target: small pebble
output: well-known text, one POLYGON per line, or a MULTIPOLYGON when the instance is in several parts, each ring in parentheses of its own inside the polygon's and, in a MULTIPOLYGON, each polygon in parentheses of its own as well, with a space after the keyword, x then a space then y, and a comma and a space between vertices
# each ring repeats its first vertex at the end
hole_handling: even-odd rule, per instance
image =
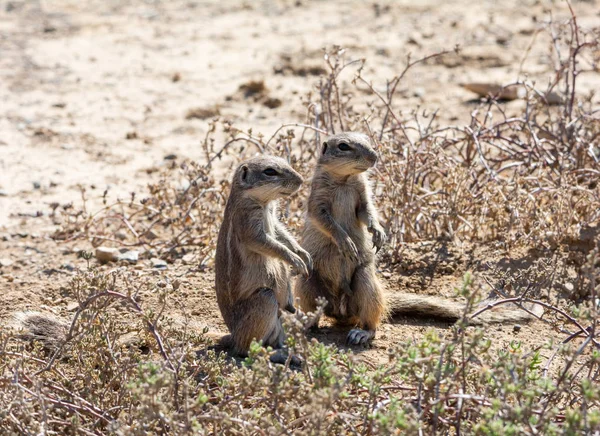
POLYGON ((187 265, 194 263, 196 256, 194 253, 188 253, 184 255, 182 259, 183 263, 187 265))
POLYGON ((161 259, 157 258, 152 258, 151 260, 152 266, 153 268, 162 270, 167 269, 167 262, 161 259))
POLYGON ((0 189, 0 197, 4 197, 8 196, 8 192, 6 190, 0 189))
POLYGON ((143 237, 149 240, 153 240, 159 237, 154 233, 150 229, 143 234, 143 237))
POLYGON ((97 247, 96 250, 95 255, 98 261, 105 263, 113 261, 117 261, 119 257, 119 253, 116 248, 104 247, 97 247))
POLYGON ((415 87, 413 90, 413 96, 418 97, 423 97, 425 94, 425 89, 421 87, 415 87))
POLYGON ((6 258, 1 258, 0 261, 0 267, 7 267, 11 266, 14 262, 13 260, 6 258))
POLYGON ((521 329, 522 328, 521 325, 517 324, 513 326, 513 331, 515 332, 519 332, 521 329))
POLYGON ((119 260, 122 260, 127 261, 133 264, 137 263, 137 262, 139 258, 139 251, 135 251, 131 250, 133 251, 127 251, 123 253, 121 253, 118 257, 119 260))
POLYGON ((70 312, 74 312, 78 310, 79 308, 79 303, 75 302, 71 302, 66 306, 66 310, 70 312))
POLYGON ((177 159, 177 155, 175 154, 169 154, 163 157, 164 160, 173 160, 177 159))

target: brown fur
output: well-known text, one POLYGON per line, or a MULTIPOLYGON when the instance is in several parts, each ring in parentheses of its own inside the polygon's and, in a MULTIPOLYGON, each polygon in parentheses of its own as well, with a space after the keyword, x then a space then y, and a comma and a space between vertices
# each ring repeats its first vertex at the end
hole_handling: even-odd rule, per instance
POLYGON ((14 319, 14 327, 23 331, 21 335, 22 339, 40 341, 47 350, 56 350, 65 340, 67 336, 69 328, 69 324, 61 319, 51 314, 29 311, 24 312, 18 312, 13 315, 14 319))
MULTIPOLYGON (((342 133, 330 137, 324 144, 313 178, 307 209, 307 219, 301 243, 313 258, 314 268, 312 275, 306 279, 299 279, 296 284, 295 293, 303 310, 313 312, 316 308, 316 299, 323 296, 328 302, 324 313, 343 323, 348 323, 357 326, 348 334, 348 342, 352 344, 364 343, 372 340, 381 321, 390 314, 410 313, 455 320, 462 316, 464 305, 439 298, 396 293, 384 296, 375 268, 376 252, 384 243, 385 234, 379 222, 366 172, 376 163, 376 154, 367 136, 355 133, 342 133), (340 144, 344 144, 348 150, 340 150, 340 144)), ((532 318, 527 312, 521 310, 484 312, 475 322, 525 321, 532 318)))
MULTIPOLYGON (((386 295, 387 304, 391 315, 409 314, 451 321, 455 321, 461 318, 465 313, 465 304, 458 302, 434 296, 426 296, 403 293, 391 293, 386 295)), ((469 320, 472 325, 479 325, 493 323, 518 322, 526 322, 543 315, 543 308, 539 305, 534 304, 530 305, 524 305, 529 312, 525 310, 502 307, 496 307, 490 310, 482 312, 481 315, 469 320)), ((474 310, 476 311, 484 307, 492 301, 485 300, 478 305, 474 310)))
POLYGON ((284 334, 279 315, 282 310, 294 311, 290 282, 289 264, 298 272, 307 275, 312 266, 310 256, 287 231, 277 217, 277 199, 290 195, 300 187, 303 178, 282 159, 268 156, 261 156, 242 163, 236 170, 218 239, 215 266, 217 300, 223 317, 230 332, 235 351, 245 355, 253 339, 261 340, 266 347, 281 348, 284 343, 284 334), (278 174, 271 176, 264 174, 269 168, 278 174))

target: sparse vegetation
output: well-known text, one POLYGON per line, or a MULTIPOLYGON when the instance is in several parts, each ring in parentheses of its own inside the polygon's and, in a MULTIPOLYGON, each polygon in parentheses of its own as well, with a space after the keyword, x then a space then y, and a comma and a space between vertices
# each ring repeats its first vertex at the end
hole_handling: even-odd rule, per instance
MULTIPOLYGON (((160 171, 144 196, 133 192, 127 201, 104 198, 105 208, 89 212, 83 190, 83 206, 52 204, 52 214, 59 227, 53 237, 58 241, 86 238, 94 244, 145 248, 145 256, 171 260, 193 253, 201 272, 212 267, 215 242, 230 181, 220 179, 213 167, 222 160, 230 165, 258 151, 284 156, 308 178, 323 135, 344 130, 367 131, 379 147, 380 161, 373 179, 385 226, 391 238, 382 255, 382 269, 393 270, 401 264, 405 242, 440 239, 456 246, 489 242, 508 250, 521 245, 550 253, 568 253, 579 274, 566 302, 549 295, 549 277, 555 268, 551 255, 515 277, 492 270, 487 281, 499 298, 495 305, 534 301, 546 307, 544 321, 556 326, 557 337, 538 349, 525 349, 518 340, 496 349, 484 330, 469 327, 469 317, 485 292, 469 273, 457 293, 467 302, 465 316, 443 335, 432 330, 417 340, 406 340, 390 350, 387 364, 372 364, 347 351, 306 338, 307 314, 285 316, 289 347, 303 362, 301 368, 270 364, 267 350, 255 343, 248 358, 240 362, 212 346, 207 332, 170 319, 168 307, 185 307, 178 278, 169 274, 141 278, 125 267, 103 272, 90 265, 76 274, 64 291, 78 303, 66 341, 57 348, 19 340, 17 332, 0 327, 0 427, 12 434, 205 434, 390 434, 590 434, 600 431, 600 339, 597 333, 600 277, 600 110, 592 105, 592 96, 578 94, 577 77, 585 70, 598 71, 600 28, 584 34, 573 15, 566 24, 547 23, 557 74, 541 95, 526 78, 518 83, 527 90, 525 110, 518 116, 508 116, 498 100, 481 101, 467 126, 440 126, 434 113, 399 111, 394 93, 404 77, 446 53, 437 53, 418 60, 407 59, 406 68, 388 82, 386 94, 376 90, 363 68, 364 61, 347 61, 342 47, 325 52, 325 69, 314 92, 306 98, 307 118, 281 127, 269 136, 237 129, 233 123, 214 117, 202 144, 206 160, 201 163, 174 160, 160 171), (558 91, 565 102, 551 106, 542 95, 558 91), (350 68, 356 72, 352 83, 340 81, 340 73, 350 68)), ((303 201, 308 185, 283 208, 288 225, 297 231, 302 224, 303 201)), ((252 82, 239 89, 251 95, 265 92, 264 82, 252 82)))

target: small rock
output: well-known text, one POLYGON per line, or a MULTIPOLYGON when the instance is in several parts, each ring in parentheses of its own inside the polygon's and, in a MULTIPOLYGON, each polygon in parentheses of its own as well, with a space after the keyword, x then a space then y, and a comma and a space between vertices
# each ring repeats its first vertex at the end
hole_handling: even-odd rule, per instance
POLYGON ((177 190, 181 191, 185 191, 186 190, 190 187, 191 183, 190 181, 186 179, 187 180, 182 180, 177 186, 177 190))
POLYGON ((421 87, 415 87, 413 91, 413 96, 418 97, 423 97, 425 94, 425 89, 421 87))
POLYGON ((9 274, 8 274, 4 275, 4 276, 8 282, 14 282, 15 279, 13 275, 9 274))
POLYGON ((382 277, 389 279, 392 276, 390 272, 385 271, 381 273, 382 277))
POLYGON ((6 258, 1 258, 0 261, 0 267, 8 267, 12 265, 15 262, 10 259, 6 258))
POLYGON ((492 98, 502 100, 513 100, 525 98, 527 92, 524 86, 518 85, 514 85, 504 86, 492 83, 467 83, 460 85, 464 88, 476 94, 481 97, 488 98, 492 98))
POLYGON ((116 248, 104 247, 98 247, 96 250, 95 255, 98 261, 105 263, 113 261, 117 261, 119 257, 119 253, 116 248))
POLYGON ((159 237, 153 232, 154 231, 148 230, 142 235, 142 236, 147 239, 149 240, 153 240, 155 239, 159 237))
POLYGON ((79 308, 79 303, 75 302, 71 302, 66 306, 66 310, 70 312, 74 312, 78 310, 79 308))
POLYGON ((390 56, 390 52, 387 48, 383 47, 382 48, 378 48, 376 51, 376 54, 380 56, 388 57, 390 56))
POLYGON ((266 86, 263 80, 251 80, 239 86, 239 91, 243 92, 245 98, 253 96, 257 94, 265 94, 267 90, 266 86))
POLYGON ((164 160, 175 160, 177 157, 177 155, 175 154, 169 154, 163 157, 164 160))
POLYGON ((133 131, 131 131, 126 133, 125 139, 129 140, 138 139, 138 135, 137 132, 133 131))
POLYGON ((123 253, 121 253, 118 257, 119 260, 128 261, 128 262, 133 264, 137 263, 137 262, 139 258, 139 252, 137 251, 131 250, 133 251, 127 251, 123 253))
POLYGON ((153 268, 162 270, 167 269, 167 262, 161 259, 157 258, 153 258, 151 259, 152 267, 153 268))
POLYGON ((196 256, 194 253, 186 253, 182 258, 183 263, 187 265, 194 263, 196 256))
POLYGON ((0 197, 4 197, 8 196, 8 192, 6 190, 0 189, 0 197))
POLYGON ((496 43, 497 43, 501 45, 506 45, 510 40, 511 35, 509 34, 505 34, 501 35, 498 35, 496 38, 496 43))
POLYGON ((271 109, 277 108, 281 106, 282 104, 282 100, 278 98, 268 97, 263 101, 263 105, 271 109))
POLYGON ((185 118, 186 120, 195 119, 200 119, 202 120, 215 117, 220 115, 220 111, 217 105, 213 107, 198 107, 189 109, 186 113, 185 118))
POLYGON ((410 34, 407 40, 407 43, 410 44, 420 46, 422 46, 422 40, 421 35, 415 32, 410 34))
POLYGON ((33 188, 37 190, 41 188, 41 183, 38 181, 34 181, 33 184, 33 188))
POLYGON ((124 240, 127 239, 127 234, 123 231, 119 231, 115 233, 115 237, 120 240, 124 240))
POLYGON ((522 328, 521 325, 517 324, 513 326, 513 331, 515 332, 519 332, 521 329, 522 328))
POLYGON ((575 287, 573 284, 574 283, 566 282, 564 286, 567 291, 572 292, 574 291, 575 287))

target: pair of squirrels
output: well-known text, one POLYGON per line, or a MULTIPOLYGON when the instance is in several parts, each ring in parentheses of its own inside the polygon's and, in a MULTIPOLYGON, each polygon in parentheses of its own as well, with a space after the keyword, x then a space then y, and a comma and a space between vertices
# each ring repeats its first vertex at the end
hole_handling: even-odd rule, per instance
MULTIPOLYGON (((377 161, 377 155, 367 135, 347 132, 331 136, 323 144, 313 178, 307 209, 306 224, 299 244, 278 219, 277 202, 297 191, 303 182, 302 177, 283 159, 270 156, 260 156, 241 163, 235 171, 218 238, 215 264, 216 292, 219 308, 230 333, 234 351, 245 356, 252 341, 257 340, 276 349, 283 349, 285 337, 281 321, 281 311, 295 312, 294 294, 304 312, 315 312, 319 296, 326 300, 325 314, 341 323, 354 326, 347 336, 347 343, 352 345, 363 344, 372 340, 381 321, 391 314, 410 313, 445 319, 458 319, 464 311, 464 305, 440 298, 400 293, 384 294, 376 273, 376 254, 385 242, 386 234, 379 222, 367 174, 377 161), (290 265, 300 275, 292 292, 290 265)), ((20 325, 34 338, 58 340, 56 332, 66 331, 63 325, 59 330, 49 317, 32 313, 19 316, 20 325)), ((500 312, 486 312, 478 319, 478 323, 493 322, 526 321, 532 317, 526 312, 519 310, 505 310, 500 312)))
MULTIPOLYGON (((253 340, 261 340, 264 346, 282 349, 285 338, 280 316, 283 311, 295 313, 294 294, 303 312, 314 312, 317 308, 317 299, 322 296, 327 302, 323 313, 339 322, 354 326, 347 336, 347 344, 364 344, 372 340, 381 321, 391 314, 410 313, 448 319, 458 319, 464 311, 464 305, 440 298, 396 293, 385 296, 376 273, 376 254, 385 242, 386 234, 379 221, 367 174, 377 161, 377 155, 368 136, 359 133, 347 132, 331 136, 323 144, 313 178, 307 205, 306 223, 299 244, 278 219, 277 201, 296 192, 303 182, 302 177, 283 159, 270 156, 256 157, 240 164, 235 172, 218 239, 215 266, 217 300, 236 352, 244 356, 253 340), (292 293, 290 265, 299 275, 292 293)), ((524 321, 531 318, 526 311, 506 310, 501 312, 485 312, 478 322, 524 321)))

